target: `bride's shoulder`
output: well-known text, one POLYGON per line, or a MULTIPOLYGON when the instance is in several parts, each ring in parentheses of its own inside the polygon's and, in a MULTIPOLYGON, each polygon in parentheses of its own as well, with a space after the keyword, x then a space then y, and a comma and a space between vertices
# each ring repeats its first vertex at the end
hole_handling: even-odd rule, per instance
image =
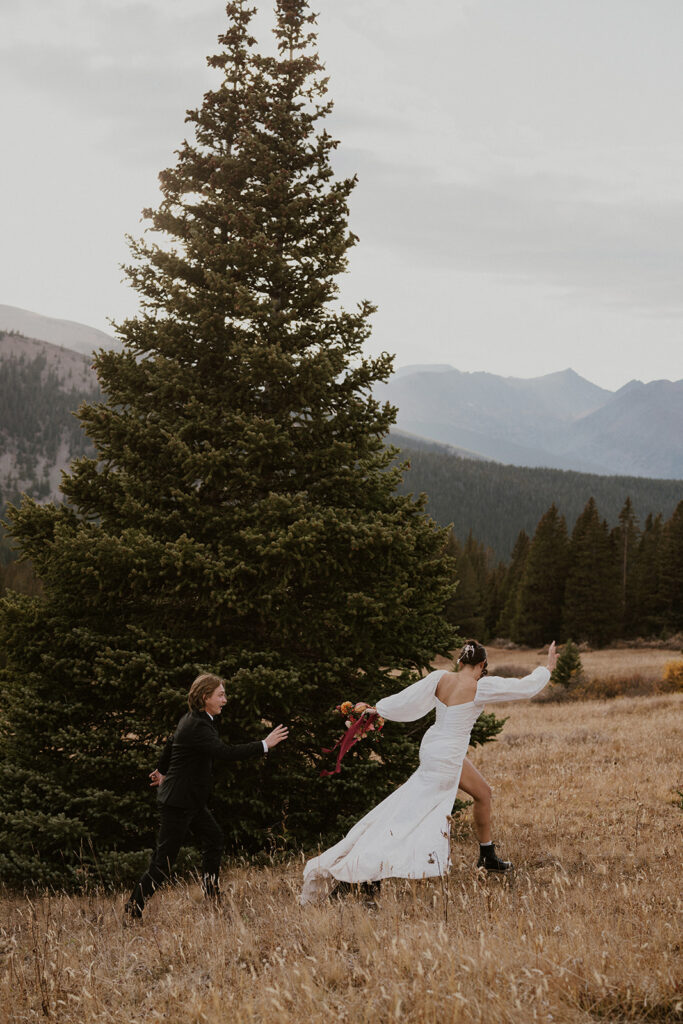
POLYGON ((449 691, 457 679, 457 673, 446 670, 442 672, 437 683, 436 691, 436 695, 440 697, 445 691, 449 691))

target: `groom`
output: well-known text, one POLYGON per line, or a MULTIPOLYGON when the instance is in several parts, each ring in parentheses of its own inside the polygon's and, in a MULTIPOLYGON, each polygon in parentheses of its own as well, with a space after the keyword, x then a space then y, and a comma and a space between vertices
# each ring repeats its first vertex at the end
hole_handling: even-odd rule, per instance
POLYGON ((189 831, 194 832, 202 847, 202 883, 206 895, 218 898, 220 861, 223 848, 223 834, 207 805, 212 783, 212 765, 215 760, 226 761, 241 760, 265 754, 288 736, 288 729, 280 724, 265 739, 232 746, 220 741, 214 720, 227 702, 224 681, 216 675, 202 674, 194 680, 188 695, 189 711, 182 717, 174 734, 163 750, 158 767, 150 773, 151 786, 156 787, 161 819, 157 845, 147 869, 136 885, 125 907, 124 921, 141 918, 146 900, 160 884, 170 878, 173 865, 189 831))

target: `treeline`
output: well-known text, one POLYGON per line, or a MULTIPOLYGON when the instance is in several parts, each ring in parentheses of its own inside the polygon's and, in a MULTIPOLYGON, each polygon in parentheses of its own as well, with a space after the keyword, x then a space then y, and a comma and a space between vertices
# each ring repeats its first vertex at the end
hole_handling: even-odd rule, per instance
POLYGON ((531 538, 524 530, 519 531, 509 563, 496 562, 492 550, 470 532, 463 543, 452 533, 449 551, 456 557, 458 588, 447 614, 463 633, 485 640, 503 636, 523 645, 538 646, 552 639, 586 641, 599 647, 619 638, 669 636, 683 630, 683 501, 679 502, 670 518, 649 514, 641 528, 632 500, 627 498, 618 516, 618 524, 611 530, 591 496, 569 533, 566 520, 554 504, 542 515, 531 538))
POLYGON ((559 509, 571 530, 591 496, 610 526, 615 527, 626 498, 630 497, 635 514, 643 524, 649 512, 668 521, 683 496, 683 481, 635 477, 605 476, 561 470, 512 466, 489 461, 463 458, 440 447, 392 432, 389 439, 400 447, 402 459, 411 463, 400 488, 402 493, 426 493, 428 513, 442 526, 452 525, 457 537, 466 538, 470 531, 500 559, 509 560, 520 529, 532 534, 540 518, 552 503, 559 509))

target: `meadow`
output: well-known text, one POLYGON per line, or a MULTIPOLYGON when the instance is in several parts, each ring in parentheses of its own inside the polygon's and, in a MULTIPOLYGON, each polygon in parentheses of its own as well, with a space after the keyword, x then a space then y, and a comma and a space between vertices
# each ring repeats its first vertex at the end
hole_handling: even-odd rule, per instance
POLYGON ((386 883, 375 907, 354 896, 315 908, 298 906, 301 860, 255 868, 226 864, 223 875, 224 899, 217 909, 204 904, 197 885, 181 883, 155 896, 140 926, 122 926, 123 894, 7 896, 0 901, 0 1020, 15 1023, 40 1020, 118 1024, 165 1021, 181 1024, 236 1022, 475 1022, 500 1024, 683 1021, 680 872, 683 852, 683 775, 680 761, 682 694, 564 704, 530 703, 498 706, 510 717, 499 740, 475 751, 472 757, 494 787, 495 835, 502 853, 517 865, 512 877, 484 877, 475 869, 476 847, 468 811, 453 829, 453 869, 445 881, 386 883))
MULTIPOLYGON (((583 650, 580 657, 587 677, 603 680, 613 679, 624 679, 637 675, 653 682, 661 680, 666 664, 681 659, 681 642, 653 647, 615 646, 583 650)), ((539 664, 543 664, 548 647, 542 649, 499 646, 494 643, 487 645, 489 669, 493 675, 501 666, 509 666, 529 673, 539 664)), ((445 659, 436 659, 435 667, 451 667, 445 659)))

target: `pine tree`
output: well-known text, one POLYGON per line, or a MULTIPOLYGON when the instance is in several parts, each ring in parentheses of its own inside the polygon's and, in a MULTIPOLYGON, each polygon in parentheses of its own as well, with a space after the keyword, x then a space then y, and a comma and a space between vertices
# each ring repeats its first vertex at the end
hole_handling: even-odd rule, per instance
POLYGON ((664 545, 662 516, 648 514, 637 548, 634 585, 635 622, 634 627, 634 634, 638 636, 651 636, 659 634, 665 627, 661 573, 664 545))
POLYGON ((513 624, 516 613, 519 587, 530 548, 530 539, 525 531, 521 530, 518 535, 512 552, 511 559, 502 588, 500 597, 502 608, 495 630, 497 637, 508 638, 512 637, 513 624))
POLYGON ((81 408, 80 417, 97 454, 77 460, 62 487, 68 503, 41 507, 28 500, 12 512, 12 531, 43 582, 43 598, 11 595, 3 600, 0 627, 7 656, 0 728, 0 878, 12 884, 76 885, 94 876, 105 882, 137 874, 154 836, 154 800, 145 783, 160 743, 174 728, 193 676, 207 668, 229 679, 224 725, 231 741, 264 733, 267 722, 288 722, 292 736, 266 764, 219 784, 213 803, 233 842, 256 851, 268 840, 309 844, 328 839, 404 779, 418 758, 409 730, 385 729, 381 763, 362 744, 353 770, 334 780, 320 780, 321 753, 339 726, 330 709, 344 697, 378 699, 456 644, 455 632, 442 615, 453 588, 445 534, 424 515, 424 502, 397 495, 393 453, 382 442, 396 411, 373 400, 370 388, 392 371, 388 354, 370 360, 361 354, 373 308, 367 301, 350 313, 337 307, 337 282, 355 240, 346 223, 353 178, 335 180, 329 160, 336 143, 320 124, 330 110, 306 0, 277 0, 275 57, 259 55, 249 31, 252 10, 237 0, 228 4, 229 25, 210 63, 222 81, 188 117, 195 138, 181 144, 175 165, 160 174, 160 206, 145 212, 154 239, 131 240, 133 261, 126 271, 141 300, 140 314, 117 326, 124 350, 100 352, 95 363, 106 401, 81 408))
POLYGON ((486 638, 486 616, 489 587, 488 555, 483 545, 474 539, 471 530, 464 545, 460 544, 453 534, 449 543, 449 552, 455 557, 455 577, 457 581, 457 590, 447 606, 447 615, 450 622, 464 635, 477 639, 482 643, 486 638))
POLYGON ((619 514, 619 525, 612 531, 619 561, 621 605, 621 631, 623 636, 634 636, 636 632, 636 596, 635 592, 638 542, 640 534, 637 517, 630 497, 627 498, 619 514))
POLYGON ((538 523, 525 563, 517 594, 516 611, 512 626, 512 638, 517 642, 535 646, 560 638, 568 552, 568 538, 565 520, 553 503, 538 523))
POLYGON ((508 573, 508 568, 503 561, 499 563, 488 573, 486 610, 485 617, 485 634, 488 639, 496 636, 496 627, 501 617, 506 593, 505 589, 508 573))
POLYGON ((674 511, 671 517, 664 526, 660 562, 660 581, 664 628, 668 631, 675 633, 683 630, 683 501, 681 501, 674 511))
POLYGON ((551 675, 551 682, 560 684, 567 688, 583 679, 583 668, 578 647, 572 640, 568 640, 563 646, 559 654, 556 666, 551 675))
POLYGON ((619 623, 619 574, 614 547, 606 521, 600 519, 595 500, 591 498, 578 518, 573 530, 570 543, 563 615, 565 635, 569 635, 596 645, 604 645, 617 635, 619 623))

